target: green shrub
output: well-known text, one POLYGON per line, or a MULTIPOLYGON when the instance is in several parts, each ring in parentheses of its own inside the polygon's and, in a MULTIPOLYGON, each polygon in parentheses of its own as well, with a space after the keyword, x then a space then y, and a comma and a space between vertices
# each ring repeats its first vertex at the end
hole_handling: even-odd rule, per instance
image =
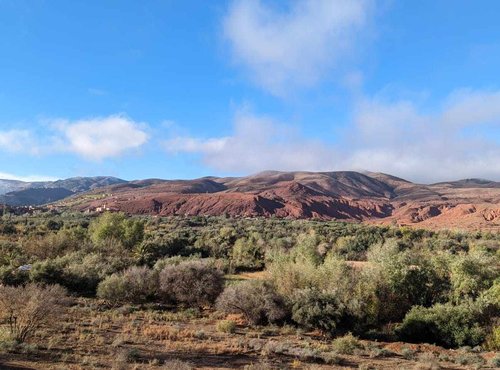
POLYGON ((362 343, 355 337, 349 332, 347 335, 333 339, 332 346, 335 351, 340 354, 353 354, 357 350, 362 349, 363 347, 362 343))
POLYGON ((356 236, 345 236, 338 238, 333 248, 333 252, 347 260, 366 260, 366 252, 371 244, 375 243, 377 239, 373 239, 372 237, 367 235, 362 235, 356 236))
POLYGON ((380 272, 378 276, 374 275, 378 280, 377 294, 380 302, 384 302, 380 306, 380 318, 382 322, 398 321, 403 318, 412 306, 420 305, 426 307, 445 300, 449 289, 449 281, 446 263, 442 263, 438 258, 427 254, 409 250, 401 253, 390 252, 381 258, 378 262, 380 272))
POLYGON ((28 241, 24 247, 27 254, 41 260, 48 259, 54 259, 69 253, 83 250, 90 246, 87 239, 86 230, 79 227, 78 228, 64 229, 59 230, 57 233, 49 233, 42 236, 30 237, 28 241))
POLYGON ((1 222, 0 223, 0 234, 11 235, 17 233, 17 230, 15 226, 12 222, 8 221, 3 221, 1 222))
POLYGON ((303 247, 298 249, 294 248, 289 254, 277 253, 273 257, 273 261, 268 268, 271 278, 279 293, 285 297, 292 298, 297 291, 309 288, 315 288, 323 291, 335 291, 339 290, 339 284, 345 285, 351 283, 350 278, 352 274, 351 268, 342 260, 333 255, 329 255, 322 263, 318 263, 315 257, 307 254, 303 247))
POLYGON ((43 261, 35 262, 32 266, 30 273, 30 279, 32 282, 44 284, 60 284, 63 280, 64 268, 66 261, 60 258, 55 259, 48 259, 43 261))
POLYGON ((168 236, 160 237, 159 236, 151 238, 145 240, 134 248, 134 254, 138 263, 152 266, 156 261, 162 258, 177 256, 175 257, 187 256, 193 253, 193 251, 190 245, 189 239, 183 236, 174 234, 169 234, 168 236))
POLYGON ((318 251, 318 245, 320 242, 318 235, 314 229, 311 229, 306 232, 298 234, 296 238, 296 244, 294 248, 290 250, 290 254, 293 260, 297 262, 300 261, 308 261, 316 265, 320 264, 322 257, 318 251))
POLYGON ((397 333, 400 339, 404 341, 420 343, 421 342, 433 343, 449 347, 457 347, 466 345, 473 346, 481 344, 485 338, 485 329, 481 325, 482 317, 482 313, 477 304, 469 302, 461 305, 443 304, 437 304, 431 307, 427 308, 419 306, 412 308, 405 317, 401 325, 397 328, 397 333))
POLYGON ((30 280, 34 282, 45 284, 59 284, 71 291, 81 294, 91 295, 95 294, 97 286, 104 278, 113 273, 124 269, 130 261, 125 257, 114 257, 95 253, 75 252, 61 257, 35 262, 29 272, 30 280))
POLYGON ((111 240, 119 242, 125 248, 130 249, 140 243, 144 237, 144 221, 134 218, 130 218, 122 213, 110 213, 108 212, 93 220, 89 227, 91 237, 95 244, 105 243, 111 240))
POLYGON ((64 280, 59 283, 71 291, 83 294, 91 295, 95 294, 98 284, 108 276, 127 267, 127 262, 126 258, 122 258, 102 255, 100 254, 93 253, 82 256, 78 254, 72 257, 64 268, 63 275, 64 280))
POLYGON ((303 260, 295 261, 289 256, 281 254, 274 257, 274 262, 267 268, 271 276, 271 279, 279 294, 285 297, 293 297, 295 291, 305 289, 314 286, 320 289, 315 283, 315 279, 317 278, 317 266, 312 262, 308 260, 303 260))
POLYGON ((271 278, 277 290, 294 308, 296 318, 301 321, 301 325, 312 325, 321 330, 331 331, 340 324, 344 329, 353 330, 375 324, 378 317, 379 305, 376 293, 378 287, 373 276, 363 271, 358 271, 347 265, 345 261, 337 259, 334 255, 329 254, 321 264, 315 266, 311 261, 305 260, 294 261, 290 256, 279 256, 270 266, 271 278), (307 303, 308 295, 303 293, 311 290, 323 293, 316 298, 309 293, 311 301, 307 303), (326 319, 313 324, 315 311, 326 319), (322 314, 318 312, 322 310, 327 310, 322 314), (306 319, 311 315, 311 320, 306 319), (333 316, 337 318, 332 321, 333 316), (309 320, 310 324, 306 324, 309 320))
POLYGON ((175 265, 167 265, 159 274, 159 287, 160 293, 165 302, 171 301, 189 306, 195 306, 200 307, 212 304, 217 298, 224 288, 224 279, 223 275, 219 270, 199 261, 188 261, 175 265))
POLYGON ((333 333, 345 313, 345 307, 335 296, 311 289, 307 289, 298 293, 293 303, 292 310, 292 319, 298 324, 308 329, 318 329, 328 333, 333 333))
POLYGON ((491 331, 486 338, 484 345, 486 349, 493 351, 500 351, 500 326, 497 325, 492 328, 491 331))
POLYGON ((259 281, 247 281, 231 286, 227 287, 217 300, 216 306, 218 310, 227 314, 232 313, 243 314, 247 321, 252 324, 264 324, 282 321, 288 315, 288 311, 282 298, 276 294, 274 289, 270 284, 259 281))
POLYGON ((218 321, 217 324, 216 328, 218 332, 227 333, 234 333, 236 328, 236 324, 234 321, 230 320, 220 320, 222 321, 218 321))
POLYGON ((29 281, 29 271, 24 271, 14 267, 10 266, 0 266, 0 285, 6 285, 13 286, 22 285, 29 281))
POLYGON ((26 263, 27 259, 24 252, 18 244, 10 242, 0 241, 0 266, 13 265, 11 266, 20 265, 26 263))
POLYGON ((144 303, 151 300, 155 296, 157 289, 157 276, 155 272, 145 267, 136 267, 134 266, 120 273, 116 273, 106 278, 98 285, 97 292, 97 296, 113 303, 144 303))
POLYGON ((463 254, 455 258, 451 266, 452 299, 457 303, 461 301, 465 298, 475 298, 479 296, 481 292, 491 287, 495 279, 499 277, 500 271, 497 267, 499 262, 483 253, 475 253, 467 255, 463 254))
POLYGON ((232 264, 235 269, 252 270, 259 269, 263 267, 264 262, 264 258, 262 250, 262 242, 260 239, 252 238, 249 239, 243 238, 236 240, 236 241, 233 247, 232 252, 231 258, 232 264))

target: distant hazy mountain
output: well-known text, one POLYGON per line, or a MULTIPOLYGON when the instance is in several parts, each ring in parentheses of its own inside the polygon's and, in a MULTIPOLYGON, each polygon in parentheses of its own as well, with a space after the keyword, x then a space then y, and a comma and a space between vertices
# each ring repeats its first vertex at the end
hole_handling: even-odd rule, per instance
POLYGON ((17 180, 12 180, 0 179, 0 195, 13 191, 22 190, 28 187, 33 183, 19 181, 17 180))
POLYGON ((31 189, 20 190, 8 193, 1 196, 0 195, 1 203, 14 206, 41 205, 63 199, 76 193, 67 189, 61 188, 29 188, 31 189))
POLYGON ((101 176, 97 177, 76 177, 62 180, 38 182, 26 182, 15 180, 8 180, 0 179, 0 203, 16 206, 33 205, 39 205, 59 200, 74 194, 84 192, 106 186, 126 183, 127 181, 118 178, 106 176, 101 176))

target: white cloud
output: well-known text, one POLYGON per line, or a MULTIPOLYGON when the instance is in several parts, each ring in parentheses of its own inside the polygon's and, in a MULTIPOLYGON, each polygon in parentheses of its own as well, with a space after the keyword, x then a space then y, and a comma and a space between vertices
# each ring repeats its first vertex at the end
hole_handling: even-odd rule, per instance
POLYGON ((500 91, 476 91, 468 89, 461 89, 451 94, 446 103, 445 110, 443 114, 443 120, 445 123, 457 126, 462 126, 482 124, 491 124, 500 125, 500 91))
POLYGON ((10 173, 0 172, 0 179, 7 180, 15 180, 27 182, 46 181, 53 181, 57 180, 57 178, 49 177, 50 176, 33 175, 21 176, 15 175, 10 173))
POLYGON ((112 115, 105 117, 101 117, 72 121, 61 119, 45 121, 43 129, 39 127, 32 130, 20 130, 0 131, 0 150, 16 153, 38 155, 61 153, 73 153, 90 160, 100 160, 111 157, 117 157, 133 149, 137 149, 147 142, 148 136, 145 129, 146 125, 132 120, 124 115, 112 115))
POLYGON ((215 170, 245 173, 271 169, 278 170, 304 170, 319 171, 342 170, 365 170, 388 173, 421 182, 430 182, 463 178, 478 177, 500 180, 500 112, 498 108, 500 91, 488 91, 459 90, 449 95, 438 108, 430 111, 411 101, 385 101, 378 98, 366 99, 358 102, 348 132, 335 140, 338 144, 330 145, 323 139, 314 140, 305 138, 296 130, 267 118, 244 113, 237 114, 234 123, 234 131, 232 136, 206 139, 189 137, 180 137, 167 141, 167 151, 196 153, 200 154, 204 163, 215 170))
POLYGON ((339 64, 340 60, 350 54, 370 16, 372 5, 372 0, 308 0, 291 2, 286 10, 274 8, 265 4, 260 0, 234 0, 231 5, 223 23, 224 36, 230 43, 235 59, 247 69, 256 83, 275 94, 284 94, 289 87, 313 84, 329 70, 339 64))
POLYGON ((38 152, 38 148, 35 144, 35 140, 32 133, 28 130, 8 130, 6 131, 0 131, 0 147, 5 151, 15 153, 24 153, 35 154, 38 152))
POLYGON ((189 137, 180 137, 169 140, 165 143, 165 147, 169 153, 185 152, 190 153, 200 153, 203 157, 203 162, 210 167, 219 170, 240 173, 259 171, 265 169, 294 170, 298 168, 305 168, 313 170, 326 170, 325 161, 317 161, 318 158, 331 156, 332 152, 320 143, 312 140, 305 140, 291 128, 274 121, 266 117, 258 117, 245 112, 241 112, 236 115, 234 123, 234 133, 228 137, 202 139, 189 137))
POLYGON ((57 125, 62 134, 65 145, 67 150, 92 160, 99 160, 109 157, 116 157, 131 149, 136 149, 142 146, 148 140, 148 136, 143 128, 144 124, 137 123, 126 117, 121 115, 113 115, 115 116, 102 117, 76 121, 58 121, 57 125))
POLYGON ((211 139, 200 139, 188 137, 179 137, 169 140, 165 144, 167 151, 175 153, 179 152, 194 153, 200 152, 210 153, 219 152, 224 150, 227 147, 228 141, 232 138, 226 137, 211 139))

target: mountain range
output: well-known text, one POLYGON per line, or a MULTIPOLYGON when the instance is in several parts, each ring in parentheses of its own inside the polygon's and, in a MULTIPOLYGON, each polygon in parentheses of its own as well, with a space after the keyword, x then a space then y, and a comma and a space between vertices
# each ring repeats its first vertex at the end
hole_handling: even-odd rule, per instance
POLYGON ((172 180, 152 179, 127 181, 111 177, 77 178, 32 186, 2 195, 3 202, 11 200, 11 204, 40 204, 48 201, 57 207, 83 211, 117 210, 132 214, 171 216, 176 215, 225 215, 233 217, 280 217, 284 218, 357 221, 379 224, 410 225, 427 228, 447 228, 493 230, 500 230, 500 183, 481 179, 468 179, 430 184, 420 184, 382 173, 344 171, 330 172, 289 172, 267 171, 249 176, 239 177, 206 177, 190 180, 172 180), (24 191, 29 189, 30 199, 24 191))
POLYGON ((40 205, 56 201, 75 194, 115 184, 126 183, 126 181, 118 178, 106 176, 101 176, 97 177, 76 177, 63 180, 36 182, 25 182, 17 180, 12 180, 0 179, 0 203, 15 206, 40 205))
POLYGON ((289 172, 268 171, 244 177, 207 177, 190 180, 172 180, 152 179, 128 181, 112 177, 82 177, 56 181, 27 183, 9 180, 0 180, 0 203, 14 205, 36 205, 51 203, 56 207, 84 211, 114 210, 134 214, 170 216, 179 215, 225 215, 233 217, 280 217, 284 218, 357 221, 379 224, 410 225, 427 228, 450 228, 484 230, 500 230, 500 183, 481 179, 469 179, 431 184, 418 184, 393 176, 381 173, 344 171, 330 172, 289 172))

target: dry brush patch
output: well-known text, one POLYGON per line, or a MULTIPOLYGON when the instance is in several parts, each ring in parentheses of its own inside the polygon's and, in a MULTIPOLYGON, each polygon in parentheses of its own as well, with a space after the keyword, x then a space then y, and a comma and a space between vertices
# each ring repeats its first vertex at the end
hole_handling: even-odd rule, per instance
MULTIPOLYGON (((35 339, 41 344, 35 355, 28 358, 24 355, 12 353, 8 355, 12 362, 28 367, 44 369, 55 368, 73 369, 112 368, 121 355, 123 368, 162 369, 164 364, 175 364, 177 358, 183 364, 189 361, 194 368, 241 368, 253 364, 253 368, 264 363, 275 368, 306 368, 313 365, 320 369, 334 366, 374 368, 412 368, 420 362, 423 367, 426 358, 422 354, 435 352, 435 359, 442 368, 466 369, 468 365, 458 363, 458 351, 447 350, 436 346, 380 343, 349 338, 347 347, 335 345, 333 341, 320 336, 313 332, 309 333, 286 327, 251 327, 239 324, 235 333, 217 331, 218 319, 214 318, 213 311, 202 311, 194 317, 180 312, 160 311, 144 308, 123 311, 116 308, 109 309, 105 304, 100 304, 91 299, 78 299, 77 304, 69 309, 54 327, 46 327, 35 339), (405 359, 405 348, 413 349, 405 359), (446 361, 443 354, 449 357, 446 361)), ((470 356, 463 356, 462 362, 475 360, 470 356)), ((480 353, 473 355, 484 356, 480 353)))
POLYGON ((44 287, 34 284, 27 284, 29 285, 19 287, 9 286, 0 286, 0 318, 6 325, 8 329, 8 334, 11 339, 19 343, 23 343, 31 337, 44 326, 49 326, 54 324, 61 316, 67 301, 66 291, 61 287, 56 285, 44 287))

